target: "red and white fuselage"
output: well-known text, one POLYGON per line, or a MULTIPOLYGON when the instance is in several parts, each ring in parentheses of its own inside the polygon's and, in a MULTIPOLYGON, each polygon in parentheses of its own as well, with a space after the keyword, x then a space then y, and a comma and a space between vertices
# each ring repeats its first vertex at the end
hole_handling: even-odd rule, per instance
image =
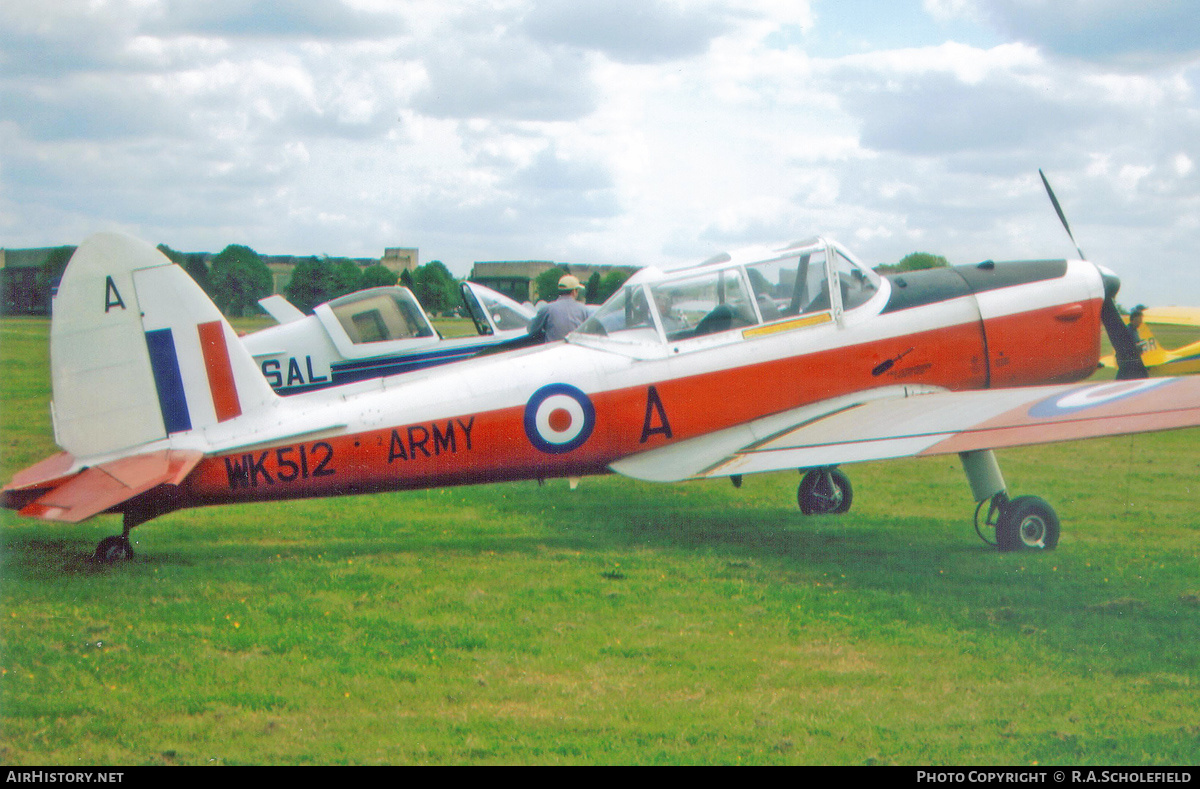
POLYGON ((103 236, 80 247, 60 287, 52 332, 56 435, 65 452, 18 475, 5 489, 5 504, 37 517, 74 522, 103 511, 127 513, 127 526, 172 509, 230 502, 338 495, 507 480, 592 475, 651 452, 811 405, 816 416, 886 392, 955 392, 1077 381, 1097 368, 1104 283, 1099 269, 1083 260, 1001 263, 880 277, 834 242, 819 238, 778 249, 752 250, 673 272, 643 270, 565 341, 283 398, 272 392, 252 358, 198 287, 152 248, 122 236, 103 236))
POLYGON ((1082 261, 1010 264, 1024 269, 1015 275, 1001 264, 974 270, 974 284, 954 270, 879 279, 835 245, 820 239, 788 250, 758 251, 714 265, 634 280, 609 308, 562 343, 473 360, 442 369, 342 387, 339 391, 293 397, 272 416, 276 435, 248 444, 234 435, 214 443, 179 492, 189 504, 329 495, 506 480, 598 474, 622 458, 812 403, 899 384, 962 390, 1075 381, 1092 373, 1099 357, 1099 314, 1105 293, 1096 267, 1082 261), (751 272, 765 260, 786 261, 773 270, 785 271, 805 255, 826 270, 814 279, 837 283, 847 272, 834 269, 838 257, 872 285, 863 301, 850 305, 838 299, 820 309, 791 311, 787 289, 773 297, 776 314, 766 317, 751 272), (660 304, 662 294, 694 296, 707 291, 712 303, 693 297, 684 310, 702 316, 684 328, 668 328, 660 304), (700 334, 688 334, 711 312, 732 302, 739 291, 746 298, 733 306, 735 324, 700 334), (616 328, 603 329, 605 317, 641 306, 651 309, 642 326, 619 314, 616 328), (338 425, 322 431, 316 423, 338 425))

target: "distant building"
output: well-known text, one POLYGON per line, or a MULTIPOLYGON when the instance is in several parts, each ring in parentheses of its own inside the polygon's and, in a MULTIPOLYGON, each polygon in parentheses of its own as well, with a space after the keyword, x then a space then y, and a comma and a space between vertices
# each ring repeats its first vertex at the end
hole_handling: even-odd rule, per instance
POLYGON ((537 277, 544 272, 556 266, 552 261, 487 261, 474 263, 469 279, 499 292, 519 302, 535 302, 537 298, 535 287, 537 277))
MULTIPOLYGON (((343 261, 348 260, 362 269, 381 264, 381 259, 371 258, 354 258, 302 255, 260 255, 263 261, 272 273, 274 293, 280 293, 287 287, 295 268, 300 262, 316 257, 320 257, 335 265, 343 261)), ((211 263, 211 255, 206 262, 211 263)))
POLYGON ((631 274, 636 267, 623 266, 556 263, 549 261, 528 260, 524 261, 484 261, 475 263, 468 279, 497 291, 519 302, 537 303, 538 297, 536 286, 537 278, 547 270, 557 268, 573 275, 586 285, 593 273, 599 273, 601 277, 615 270, 631 274))
MULTIPOLYGON (((386 248, 382 258, 360 258, 324 257, 332 263, 337 264, 347 259, 362 269, 381 265, 396 273, 398 278, 402 271, 411 271, 418 267, 419 252, 418 248, 386 248)), ((269 256, 263 255, 263 259, 272 273, 275 293, 280 293, 287 287, 294 269, 302 261, 315 256, 269 256)))
POLYGON ((386 267, 399 275, 403 271, 414 271, 419 265, 419 256, 417 248, 386 248, 383 257, 380 262, 386 267))
MULTIPOLYGON (((17 249, 0 248, 0 315, 49 315, 53 290, 57 287, 63 267, 76 248, 72 246, 17 249)), ((405 270, 411 271, 418 267, 419 248, 386 248, 382 258, 328 258, 333 264, 347 259, 363 269, 382 264, 398 275, 405 270)), ((273 292, 280 293, 287 285, 297 264, 311 256, 287 255, 261 255, 272 274, 273 292)), ((199 255, 205 266, 209 266, 216 253, 189 253, 199 255)))
POLYGON ((64 246, 60 247, 21 249, 0 249, 0 315, 49 315, 53 291, 56 287, 66 263, 76 247, 64 246))

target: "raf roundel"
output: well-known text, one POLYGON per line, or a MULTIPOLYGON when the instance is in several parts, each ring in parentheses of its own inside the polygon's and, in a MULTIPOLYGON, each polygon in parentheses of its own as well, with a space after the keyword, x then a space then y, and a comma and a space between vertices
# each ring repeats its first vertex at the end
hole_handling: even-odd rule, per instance
POLYGON ((588 397, 580 389, 564 384, 553 384, 540 388, 528 401, 524 415, 524 429, 531 443, 540 451, 553 454, 566 453, 581 446, 590 436, 595 424, 595 409, 588 397))
POLYGON ((1171 383, 1171 379, 1164 378, 1153 380, 1120 381, 1091 385, 1077 389, 1040 401, 1029 408, 1028 412, 1030 416, 1040 418, 1056 417, 1065 414, 1095 407, 1126 398, 1144 391, 1171 383))

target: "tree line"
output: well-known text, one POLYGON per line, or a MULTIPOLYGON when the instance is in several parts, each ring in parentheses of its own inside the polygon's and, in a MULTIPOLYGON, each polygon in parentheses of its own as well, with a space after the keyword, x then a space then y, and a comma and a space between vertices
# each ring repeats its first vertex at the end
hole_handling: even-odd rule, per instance
MULTIPOLYGON (((257 301, 274 293, 273 275, 261 256, 248 246, 233 244, 209 259, 207 253, 182 253, 162 244, 158 247, 167 257, 185 269, 227 317, 239 317, 257 314, 257 301)), ((310 256, 297 263, 283 292, 286 298, 301 311, 310 314, 317 305, 362 289, 398 284, 398 275, 380 263, 364 268, 350 259, 310 256)), ((441 261, 433 261, 410 272, 405 270, 399 278, 399 284, 410 288, 426 310, 432 314, 452 311, 459 301, 457 281, 441 261)))
MULTIPOLYGON (((458 282, 440 260, 401 273, 400 277, 380 263, 364 268, 349 259, 311 256, 298 262, 283 293, 300 310, 308 314, 319 304, 361 289, 398 284, 409 287, 429 314, 445 314, 455 311, 460 303, 458 282)), ((188 272, 226 316, 235 317, 258 314, 257 301, 274 293, 273 275, 262 256, 247 246, 232 244, 213 257, 206 253, 183 253, 161 244, 158 249, 188 272)), ((57 284, 75 248, 65 246, 53 249, 37 268, 32 286, 36 296, 31 312, 48 312, 50 288, 57 284)), ((634 270, 615 268, 604 274, 595 271, 586 282, 586 303, 601 304, 622 286, 634 270)), ((876 266, 877 272, 892 273, 949 266, 946 257, 925 252, 913 252, 896 263, 876 266)), ((536 299, 550 302, 558 297, 558 280, 571 271, 565 265, 544 271, 535 281, 536 299)))
MULTIPOLYGON (((615 268, 603 275, 594 271, 585 283, 585 301, 589 304, 601 304, 620 288, 633 272, 633 269, 623 269, 615 268)), ((563 276, 571 273, 568 267, 563 266, 549 269, 538 276, 535 281, 535 289, 538 301, 554 301, 558 296, 558 282, 563 276)))
MULTIPOLYGON (((309 315, 320 304, 361 289, 398 284, 409 288, 430 315, 455 312, 461 302, 458 281, 441 261, 435 260, 411 271, 405 270, 399 276, 381 264, 363 268, 350 259, 310 256, 297 263, 282 294, 297 308, 309 315)), ((226 316, 239 317, 258 314, 257 301, 274 293, 273 275, 261 256, 248 246, 232 244, 213 257, 205 253, 184 253, 159 244, 160 251, 187 271, 226 316)), ((603 275, 595 271, 586 282, 586 301, 591 304, 601 304, 625 282, 634 270, 615 269, 603 275)), ((537 277, 535 287, 538 300, 551 301, 557 298, 558 279, 571 272, 566 266, 551 268, 537 277)))

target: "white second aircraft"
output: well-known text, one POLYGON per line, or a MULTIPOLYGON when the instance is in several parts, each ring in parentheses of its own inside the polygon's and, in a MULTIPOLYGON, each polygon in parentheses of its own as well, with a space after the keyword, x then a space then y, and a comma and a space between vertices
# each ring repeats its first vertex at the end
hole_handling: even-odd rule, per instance
POLYGON ((281 395, 291 395, 346 383, 399 374, 470 358, 501 343, 524 337, 535 311, 497 292, 471 281, 460 284, 463 302, 476 327, 477 337, 442 338, 411 291, 403 286, 378 287, 355 292, 319 305, 307 316, 279 294, 258 302, 280 324, 241 337, 272 388, 281 395))

